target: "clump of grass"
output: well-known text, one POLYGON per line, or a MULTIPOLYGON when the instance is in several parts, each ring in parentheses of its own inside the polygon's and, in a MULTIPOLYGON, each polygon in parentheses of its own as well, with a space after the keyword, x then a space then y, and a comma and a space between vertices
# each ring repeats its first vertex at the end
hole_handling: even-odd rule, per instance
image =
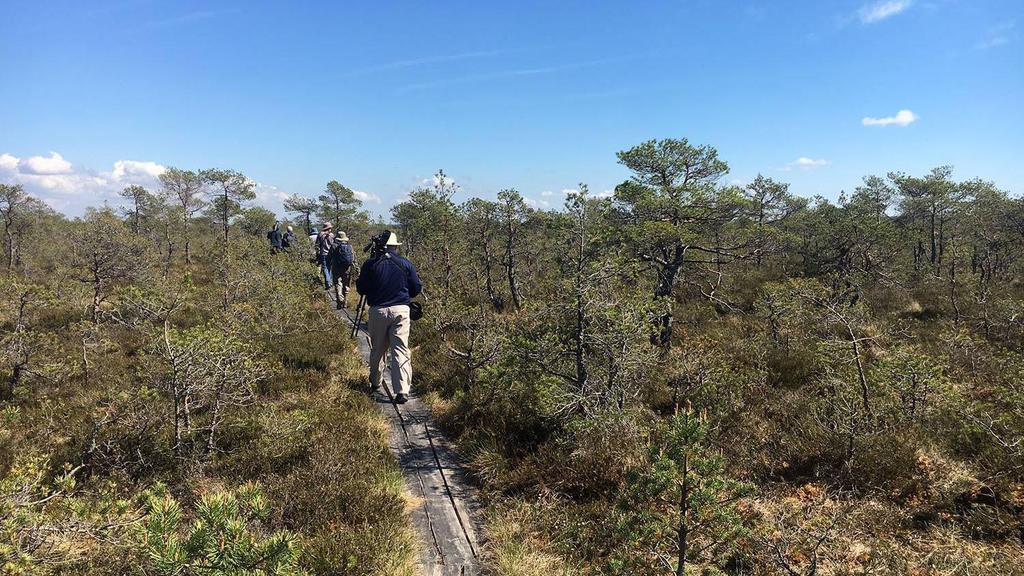
MULTIPOLYGON (((339 354, 332 361, 330 367, 331 378, 325 386, 304 395, 300 410, 308 424, 295 440, 303 444, 303 455, 300 463, 276 475, 276 481, 272 483, 275 498, 282 506, 282 523, 299 531, 304 537, 303 567, 315 574, 382 575, 412 574, 417 547, 416 539, 407 522, 405 488, 401 473, 388 448, 388 424, 369 399, 357 388, 365 381, 364 369, 355 354, 339 354)), ((271 443, 281 451, 281 440, 271 443)))
MULTIPOLYGON (((336 574, 350 576, 385 576, 413 574, 418 542, 407 521, 408 497, 402 475, 388 448, 389 425, 384 417, 363 391, 367 371, 357 355, 332 336, 330 346, 305 355, 306 361, 286 365, 266 401, 237 421, 231 438, 233 451, 222 459, 218 472, 225 477, 258 479, 274 504, 274 524, 298 534, 302 543, 301 567, 312 574, 336 574)), ((299 341, 289 343, 282 353, 293 354, 302 348, 299 341)))
POLYGON ((541 508, 518 501, 502 506, 495 506, 488 517, 489 537, 491 552, 490 562, 496 576, 578 576, 583 572, 568 562, 553 550, 552 544, 536 528, 541 508))

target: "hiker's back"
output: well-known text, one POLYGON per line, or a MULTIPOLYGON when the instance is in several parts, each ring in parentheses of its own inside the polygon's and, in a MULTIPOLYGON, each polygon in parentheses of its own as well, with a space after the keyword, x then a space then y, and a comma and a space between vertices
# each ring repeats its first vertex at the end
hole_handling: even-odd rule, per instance
POLYGON ((318 256, 323 257, 327 257, 331 249, 333 242, 333 234, 329 231, 323 231, 316 237, 315 246, 318 256))
POLYGON ((390 253, 366 261, 362 266, 357 282, 357 287, 360 293, 366 295, 368 303, 372 306, 388 306, 409 303, 412 297, 417 296, 421 290, 421 284, 416 269, 410 261, 390 251, 390 253))

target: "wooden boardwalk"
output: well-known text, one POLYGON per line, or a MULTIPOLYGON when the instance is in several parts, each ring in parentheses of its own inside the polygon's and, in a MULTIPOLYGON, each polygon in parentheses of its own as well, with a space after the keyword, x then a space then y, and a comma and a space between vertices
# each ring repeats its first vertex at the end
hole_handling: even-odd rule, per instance
MULTIPOLYGON (((421 541, 420 571, 426 576, 476 575, 481 573, 479 558, 482 532, 475 491, 467 484, 464 470, 451 446, 439 431, 432 420, 429 409, 414 396, 406 404, 399 406, 391 403, 391 390, 384 385, 374 395, 376 402, 389 421, 391 430, 390 445, 399 462, 409 490, 420 502, 412 515, 412 521, 421 541)), ((369 337, 362 323, 357 338, 358 350, 366 363, 369 357, 369 337)), ((345 312, 346 317, 351 324, 355 316, 345 312)))

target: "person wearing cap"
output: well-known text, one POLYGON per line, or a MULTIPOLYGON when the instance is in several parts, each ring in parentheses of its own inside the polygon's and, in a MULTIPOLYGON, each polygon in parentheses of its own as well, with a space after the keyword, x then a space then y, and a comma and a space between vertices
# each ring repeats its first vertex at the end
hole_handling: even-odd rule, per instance
POLYGON ((409 305, 412 299, 421 293, 422 285, 414 265, 397 253, 397 247, 401 245, 395 233, 391 233, 385 243, 386 249, 383 253, 364 262, 356 282, 357 291, 365 297, 369 306, 368 321, 371 349, 369 362, 371 388, 376 389, 381 385, 386 352, 390 358, 390 376, 395 402, 401 404, 406 402, 411 388, 412 370, 409 340, 411 321, 409 305))
POLYGON ((316 238, 314 245, 317 261, 323 275, 325 290, 330 290, 333 284, 332 279, 330 265, 328 256, 333 245, 334 237, 332 230, 332 224, 329 222, 324 222, 319 233, 316 238))
POLYGON ((333 281, 334 293, 337 309, 343 309, 347 307, 347 296, 351 280, 351 271, 354 261, 354 255, 347 236, 345 232, 339 231, 336 235, 328 257, 333 281))

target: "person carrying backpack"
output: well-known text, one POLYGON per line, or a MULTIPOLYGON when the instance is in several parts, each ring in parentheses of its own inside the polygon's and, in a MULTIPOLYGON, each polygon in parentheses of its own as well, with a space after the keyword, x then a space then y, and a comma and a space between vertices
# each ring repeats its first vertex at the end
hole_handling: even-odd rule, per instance
POLYGON ((330 222, 324 222, 319 233, 316 237, 314 244, 317 262, 323 275, 325 290, 330 290, 333 284, 332 280, 330 264, 328 260, 328 256, 334 241, 334 235, 332 231, 332 226, 330 222))
POLYGON ((328 256, 334 288, 337 309, 345 309, 347 305, 347 297, 351 280, 351 272, 354 262, 354 255, 347 236, 345 232, 339 231, 335 237, 328 256))

